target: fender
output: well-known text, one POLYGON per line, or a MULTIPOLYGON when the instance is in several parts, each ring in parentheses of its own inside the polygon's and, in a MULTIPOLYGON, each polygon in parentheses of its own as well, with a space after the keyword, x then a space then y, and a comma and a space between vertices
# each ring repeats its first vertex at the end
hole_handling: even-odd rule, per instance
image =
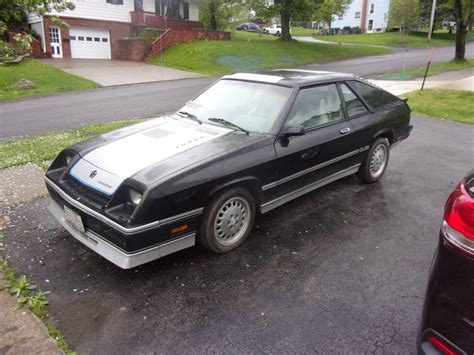
POLYGON ((258 207, 263 199, 263 194, 262 185, 261 181, 257 178, 253 176, 246 176, 227 181, 219 185, 210 191, 207 197, 206 206, 209 200, 217 193, 221 192, 225 189, 235 186, 243 186, 249 189, 255 198, 257 206, 258 207))
POLYGON ((372 141, 380 137, 384 137, 387 138, 391 146, 395 139, 395 134, 393 129, 392 128, 390 129, 385 129, 377 131, 374 135, 372 139, 372 141))

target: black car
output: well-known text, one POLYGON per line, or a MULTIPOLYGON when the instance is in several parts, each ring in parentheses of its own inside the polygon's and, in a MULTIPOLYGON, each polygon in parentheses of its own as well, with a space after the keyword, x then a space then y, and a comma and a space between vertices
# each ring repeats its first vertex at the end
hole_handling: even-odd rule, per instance
POLYGON ((259 27, 257 24, 253 23, 241 23, 243 24, 236 25, 235 28, 236 30, 254 32, 258 32, 260 28, 259 27))
POLYGON ((460 183, 448 198, 445 209, 444 220, 441 228, 438 246, 432 264, 418 339, 418 354, 474 354, 474 170, 472 170, 460 183))
POLYGON ((217 253, 225 253, 241 245, 250 234, 256 213, 265 213, 293 199, 338 179, 357 173, 363 182, 371 183, 381 179, 387 166, 390 148, 409 136, 410 111, 406 102, 355 76, 346 74, 297 70, 278 70, 257 74, 236 74, 224 77, 175 113, 125 128, 76 144, 60 153, 46 173, 46 182, 52 201, 51 212, 75 238, 122 268, 130 268, 194 245, 196 241, 217 253))

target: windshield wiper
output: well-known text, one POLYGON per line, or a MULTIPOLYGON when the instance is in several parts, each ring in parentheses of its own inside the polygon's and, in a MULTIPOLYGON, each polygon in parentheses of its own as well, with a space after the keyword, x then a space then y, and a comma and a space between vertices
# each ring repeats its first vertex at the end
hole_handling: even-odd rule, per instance
POLYGON ((186 111, 178 111, 177 113, 181 116, 183 116, 187 118, 191 119, 199 123, 199 124, 203 124, 201 123, 203 122, 194 115, 186 111))
POLYGON ((239 130, 249 135, 249 131, 239 126, 234 123, 222 118, 208 118, 209 121, 219 123, 225 126, 239 130))

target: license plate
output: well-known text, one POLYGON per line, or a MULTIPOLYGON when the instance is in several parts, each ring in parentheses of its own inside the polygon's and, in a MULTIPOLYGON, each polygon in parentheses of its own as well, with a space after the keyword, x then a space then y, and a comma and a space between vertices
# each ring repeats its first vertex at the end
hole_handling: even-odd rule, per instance
POLYGON ((71 224, 74 227, 83 233, 85 232, 84 226, 82 221, 81 216, 71 209, 66 206, 64 206, 64 216, 65 220, 71 224))

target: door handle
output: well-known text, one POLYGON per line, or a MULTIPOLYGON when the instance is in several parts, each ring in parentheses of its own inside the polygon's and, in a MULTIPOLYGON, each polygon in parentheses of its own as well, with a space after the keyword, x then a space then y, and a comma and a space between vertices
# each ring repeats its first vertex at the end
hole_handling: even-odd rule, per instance
POLYGON ((301 158, 304 160, 308 160, 314 157, 318 154, 319 150, 318 148, 314 149, 309 149, 304 152, 301 154, 301 158))
POLYGON ((351 131, 351 128, 350 127, 347 127, 340 129, 340 132, 341 134, 345 134, 351 131))

